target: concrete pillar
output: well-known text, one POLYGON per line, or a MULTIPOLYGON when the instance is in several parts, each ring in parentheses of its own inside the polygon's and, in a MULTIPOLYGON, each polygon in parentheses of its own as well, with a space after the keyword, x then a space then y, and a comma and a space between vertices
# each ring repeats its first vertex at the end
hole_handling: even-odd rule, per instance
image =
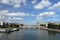
POLYGON ((48 27, 48 23, 46 23, 46 29, 48 27))
POLYGON ((1 22, 1 27, 3 24, 3 22, 1 22))
POLYGON ((39 23, 38 26, 39 30, 41 26, 40 25, 39 23))

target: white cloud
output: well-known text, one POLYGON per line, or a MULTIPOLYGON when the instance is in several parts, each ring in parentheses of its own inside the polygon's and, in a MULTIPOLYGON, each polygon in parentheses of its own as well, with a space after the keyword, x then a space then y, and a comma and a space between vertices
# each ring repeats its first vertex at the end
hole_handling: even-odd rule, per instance
POLYGON ((35 4, 36 2, 36 0, 33 0, 32 3, 35 4))
POLYGON ((30 15, 34 17, 36 15, 32 14, 30 15))
MULTIPOLYGON (((49 17, 53 17, 51 18, 55 17, 56 17, 56 16, 55 12, 51 11, 52 12, 44 12, 37 15, 36 16, 37 21, 42 21, 42 19, 49 17)), ((53 18, 53 20, 54 20, 54 19, 53 18)), ((48 20, 47 19, 47 21, 48 21, 48 20)))
POLYGON ((9 16, 29 16, 29 14, 18 12, 20 13, 11 13, 5 15, 9 16))
POLYGON ((13 7, 16 8, 21 7, 21 4, 20 3, 26 4, 26 0, 0 0, 0 3, 11 5, 15 6, 13 7))
POLYGON ((24 19, 20 17, 18 18, 19 17, 15 17, 11 19, 14 20, 22 20, 24 19))
POLYGON ((4 16, 0 16, 0 19, 4 19, 5 17, 4 16))
POLYGON ((53 18, 52 21, 53 19, 53 21, 57 19, 53 18))
POLYGON ((36 16, 33 14, 21 12, 13 12, 11 13, 7 10, 1 10, 0 12, 0 16, 6 16, 15 17, 19 16, 20 17, 31 16, 36 16))
POLYGON ((60 2, 59 2, 55 4, 48 8, 51 9, 59 9, 60 11, 60 2))
POLYGON ((8 19, 11 19, 11 17, 8 17, 8 19))
POLYGON ((7 13, 10 11, 6 10, 2 10, 1 9, 0 14, 7 13))
POLYGON ((0 17, 1 15, 0 20, 2 21, 6 21, 11 22, 14 20, 19 21, 19 20, 23 20, 24 17, 29 17, 27 16, 31 17, 36 16, 34 14, 24 13, 25 12, 20 12, 14 13, 16 12, 10 13, 9 10, 1 10, 0 13, 0 17), (2 20, 2 19, 3 19, 4 20, 2 20))
POLYGON ((1 3, 5 4, 9 4, 9 0, 0 0, 1 3))
POLYGON ((37 20, 39 20, 43 19, 43 17, 36 17, 37 20))
POLYGON ((14 20, 18 21, 19 20, 23 20, 22 16, 23 17, 30 16, 30 14, 28 13, 20 12, 14 13, 16 12, 11 13, 7 10, 1 10, 0 13, 0 21, 6 21, 10 22, 11 21, 12 22, 14 20))
POLYGON ((44 17, 50 17, 48 16, 52 17, 53 16, 54 17, 55 16, 55 12, 51 12, 53 11, 49 12, 46 12, 38 14, 37 16, 44 17))
POLYGON ((14 8, 18 8, 22 6, 20 4, 16 4, 15 3, 14 8))
POLYGON ((48 1, 50 0, 42 0, 42 1, 34 6, 35 9, 44 9, 42 8, 47 7, 51 5, 52 4, 48 1))
POLYGON ((36 20, 37 22, 41 22, 43 19, 43 17, 38 17, 37 15, 36 20))
POLYGON ((1 11, 0 12, 0 16, 29 16, 30 14, 22 12, 16 12, 18 13, 12 12, 14 13, 9 13, 9 11, 7 10, 3 10, 1 11))

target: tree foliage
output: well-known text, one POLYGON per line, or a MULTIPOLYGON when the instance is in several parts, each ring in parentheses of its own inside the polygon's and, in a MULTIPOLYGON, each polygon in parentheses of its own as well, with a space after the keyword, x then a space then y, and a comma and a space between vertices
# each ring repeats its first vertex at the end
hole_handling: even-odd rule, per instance
POLYGON ((59 29, 60 27, 60 25, 55 24, 53 23, 49 23, 48 26, 48 28, 59 29))

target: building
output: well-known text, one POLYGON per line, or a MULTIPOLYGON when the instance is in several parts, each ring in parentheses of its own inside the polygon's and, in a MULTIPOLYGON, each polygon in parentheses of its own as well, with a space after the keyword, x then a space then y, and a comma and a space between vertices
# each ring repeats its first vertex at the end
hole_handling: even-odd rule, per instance
POLYGON ((50 24, 54 24, 59 26, 60 22, 42 22, 44 23, 39 23, 40 26, 44 26, 44 27, 48 28, 49 23, 50 24))
POLYGON ((1 27, 3 24, 3 22, 0 22, 1 27))

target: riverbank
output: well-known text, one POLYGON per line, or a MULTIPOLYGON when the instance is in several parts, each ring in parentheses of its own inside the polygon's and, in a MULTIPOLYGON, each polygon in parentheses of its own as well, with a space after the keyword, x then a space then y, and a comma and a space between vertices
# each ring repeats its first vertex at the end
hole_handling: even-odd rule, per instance
POLYGON ((18 28, 12 28, 11 30, 6 28, 0 28, 0 33, 6 33, 8 31, 8 32, 12 32, 17 31, 20 29, 18 28), (7 30, 7 31, 6 31, 6 30, 7 30))
POLYGON ((43 27, 42 27, 39 29, 47 30, 51 31, 60 32, 60 30, 58 29, 54 29, 43 27))

